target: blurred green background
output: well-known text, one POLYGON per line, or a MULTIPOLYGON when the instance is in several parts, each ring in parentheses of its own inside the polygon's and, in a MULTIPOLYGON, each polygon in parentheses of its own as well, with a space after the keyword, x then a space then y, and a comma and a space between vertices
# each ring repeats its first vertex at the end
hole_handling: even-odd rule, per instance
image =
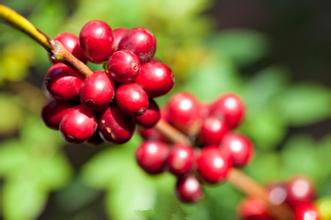
MULTIPOLYGON (((217 1, 207 0, 58 0, 0 0, 5 4, 20 12, 51 37, 62 31, 78 33, 81 27, 90 19, 103 19, 113 27, 125 26, 129 27, 144 26, 154 32, 158 40, 157 56, 172 67, 176 75, 176 87, 173 92, 185 90, 191 92, 206 103, 226 91, 234 91, 241 95, 247 104, 247 118, 240 129, 253 139, 257 152, 253 162, 244 170, 262 184, 284 180, 293 175, 302 174, 311 177, 315 184, 320 198, 331 196, 331 167, 329 163, 331 156, 331 86, 330 68, 331 48, 330 7, 318 1, 300 1, 254 0, 250 1, 230 0, 217 1)), ((84 220, 90 219, 139 220, 195 220, 236 219, 236 205, 243 195, 228 184, 205 187, 206 195, 202 201, 193 205, 185 205, 178 202, 174 192, 174 178, 168 174, 152 177, 145 174, 135 164, 133 153, 140 141, 138 135, 123 146, 68 145, 62 140, 58 132, 46 128, 40 118, 40 110, 46 99, 42 91, 42 79, 50 64, 47 55, 42 48, 20 33, 0 22, 0 216, 4 219, 24 220, 35 219, 63 219, 84 220)), ((331 200, 324 199, 324 210, 331 210, 331 200)), ((161 105, 170 96, 158 100, 161 105)))

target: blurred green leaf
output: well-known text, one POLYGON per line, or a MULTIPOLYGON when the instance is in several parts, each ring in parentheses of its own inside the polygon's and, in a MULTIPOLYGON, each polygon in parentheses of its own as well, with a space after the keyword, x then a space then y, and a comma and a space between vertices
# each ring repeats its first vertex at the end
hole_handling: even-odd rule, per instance
POLYGON ((12 133, 18 130, 21 125, 21 122, 23 118, 23 114, 21 109, 20 108, 17 104, 16 100, 11 97, 10 96, 5 94, 1 94, 0 97, 0 107, 1 105, 0 111, 0 115, 10 115, 10 117, 2 117, 0 121, 0 134, 7 134, 12 133))

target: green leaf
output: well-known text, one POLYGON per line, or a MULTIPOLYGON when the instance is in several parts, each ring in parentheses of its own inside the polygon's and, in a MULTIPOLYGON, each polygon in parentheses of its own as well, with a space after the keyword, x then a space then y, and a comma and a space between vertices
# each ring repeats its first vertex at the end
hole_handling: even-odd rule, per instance
POLYGON ((5 142, 1 143, 0 154, 0 175, 3 176, 13 176, 17 174, 22 168, 28 159, 22 150, 18 147, 20 143, 17 141, 7 141, 9 142, 5 142))

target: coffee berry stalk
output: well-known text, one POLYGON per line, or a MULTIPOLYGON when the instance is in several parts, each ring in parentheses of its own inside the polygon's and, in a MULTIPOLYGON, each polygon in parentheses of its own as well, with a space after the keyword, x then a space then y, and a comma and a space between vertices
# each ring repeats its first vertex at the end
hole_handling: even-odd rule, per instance
POLYGON ((131 29, 121 28, 113 29, 105 22, 98 20, 93 20, 85 24, 78 37, 70 33, 62 33, 51 39, 22 16, 6 6, 0 4, 0 18, 10 25, 28 35, 48 52, 53 64, 48 70, 45 80, 46 87, 52 99, 43 109, 42 114, 43 119, 48 127, 60 130, 66 140, 73 143, 81 143, 86 141, 92 143, 101 143, 105 140, 114 143, 124 143, 132 137, 137 123, 140 127, 140 133, 146 140, 136 151, 136 158, 139 165, 147 172, 151 174, 157 174, 163 171, 166 163, 169 171, 178 178, 176 189, 178 197, 185 202, 196 202, 202 197, 201 182, 215 184, 226 180, 249 197, 258 198, 267 208, 267 212, 276 219, 292 219, 292 212, 285 203, 275 204, 270 202, 267 190, 251 178, 236 168, 246 165, 250 159, 253 150, 249 140, 245 136, 228 131, 237 127, 244 115, 243 105, 238 97, 234 95, 222 97, 207 108, 199 103, 194 97, 187 93, 180 93, 172 97, 161 116, 159 107, 153 99, 165 94, 170 91, 174 83, 173 73, 168 66, 153 58, 156 50, 156 37, 145 28, 135 28, 131 29), (93 72, 85 63, 90 62, 104 65, 105 69, 93 72))

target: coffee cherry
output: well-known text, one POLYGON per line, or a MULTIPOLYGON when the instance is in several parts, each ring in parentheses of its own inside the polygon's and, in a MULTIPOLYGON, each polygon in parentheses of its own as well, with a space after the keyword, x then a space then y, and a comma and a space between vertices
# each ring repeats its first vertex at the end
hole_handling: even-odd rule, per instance
POLYGON ((201 111, 200 110, 200 104, 196 98, 189 94, 184 92, 175 95, 170 99, 166 106, 165 113, 167 116, 168 114, 167 120, 170 124, 174 126, 178 129, 184 132, 189 132, 192 127, 196 126, 199 122, 201 118, 200 115, 201 111))
POLYGON ((124 37, 128 34, 129 30, 130 29, 124 28, 115 28, 117 29, 113 29, 113 38, 114 36, 113 44, 113 48, 116 52, 118 49, 119 44, 124 37))
POLYGON ((62 101, 69 101, 78 98, 79 92, 80 89, 83 82, 83 80, 82 76, 78 74, 75 70, 66 65, 62 63, 56 63, 51 66, 48 70, 48 72, 45 79, 46 88, 55 99, 62 101))
POLYGON ((94 110, 96 110, 104 108, 108 106, 111 102, 113 98, 115 93, 114 88, 114 84, 111 78, 103 71, 96 71, 91 75, 86 78, 83 85, 82 86, 80 92, 80 99, 82 104, 89 109, 94 110))
POLYGON ((199 143, 203 145, 219 145, 221 141, 228 131, 228 129, 227 124, 226 124, 224 119, 219 119, 214 117, 210 117, 205 119, 202 123, 199 134, 199 143))
POLYGON ((141 69, 137 77, 136 82, 145 90, 149 97, 156 97, 161 96, 169 92, 172 88, 174 84, 174 76, 171 69, 166 65, 158 61, 154 60, 151 61, 141 66, 141 69))
POLYGON ((119 50, 121 51, 116 51, 110 58, 108 62, 108 66, 107 67, 109 72, 114 80, 121 83, 130 82, 136 81, 135 80, 135 79, 140 69, 140 63, 139 59, 133 52, 126 50, 119 50))
POLYGON ((296 207, 294 212, 295 216, 295 220, 319 220, 320 218, 316 207, 311 203, 303 203, 296 207))
POLYGON ((70 111, 72 108, 71 104, 65 102, 61 102, 54 100, 53 100, 43 107, 41 114, 43 120, 46 125, 50 128, 54 129, 58 129, 59 127, 59 125, 62 119, 68 111, 70 111))
POLYGON ((217 183, 224 180, 226 178, 229 171, 231 167, 231 163, 226 156, 222 155, 222 154, 220 150, 217 146, 209 146, 202 149, 200 155, 198 156, 197 163, 197 169, 199 174, 202 178, 204 180, 209 183, 217 183))
POLYGON ((239 167, 247 165, 248 163, 251 159, 254 153, 253 150, 253 146, 251 142, 248 138, 243 135, 235 133, 229 133, 224 136, 224 137, 221 143, 221 150, 224 154, 228 155, 232 158, 233 164, 234 166, 238 166, 239 167))
POLYGON ((131 117, 127 115, 114 106, 110 106, 110 107, 106 109, 104 113, 101 116, 99 122, 99 127, 100 133, 105 140, 119 144, 124 143, 131 139, 132 136, 135 128, 135 125, 131 117))
POLYGON ((73 34, 71 33, 63 33, 59 34, 53 39, 60 42, 63 46, 66 49, 71 53, 78 59, 85 63, 87 60, 87 59, 82 50, 80 46, 79 38, 73 34))
POLYGON ((269 198, 270 203, 274 205, 280 205, 284 203, 286 199, 287 196, 287 192, 285 187, 284 184, 273 184, 267 187, 269 198))
POLYGON ((167 166, 168 164, 169 171, 175 175, 181 176, 188 173, 192 170, 195 160, 195 155, 193 149, 189 146, 181 144, 176 144, 170 151, 169 158, 168 156, 167 162, 167 166))
POLYGON ((292 206, 296 206, 302 203, 309 203, 313 201, 315 197, 315 191, 312 182, 308 179, 304 177, 296 177, 287 182, 286 186, 287 194, 287 203, 292 206))
POLYGON ((119 44, 118 49, 123 50, 123 49, 130 50, 136 54, 142 62, 146 62, 150 60, 154 55, 156 50, 156 39, 152 33, 146 29, 144 28, 135 28, 131 30, 127 34, 121 41, 119 44))
POLYGON ((67 113, 63 118, 60 124, 60 130, 64 137, 68 142, 75 143, 81 143, 87 140, 92 137, 97 128, 97 123, 95 117, 89 112, 83 108, 79 106, 72 110, 67 113))
POLYGON ((268 213, 268 208, 267 204, 263 201, 255 198, 245 198, 240 204, 238 210, 239 219, 244 220, 273 220, 273 219, 268 213))
POLYGON ((157 104, 154 100, 150 100, 149 102, 149 106, 148 107, 144 113, 140 115, 135 117, 135 119, 136 123, 146 128, 150 128, 155 126, 158 121, 160 120, 161 116, 160 110, 157 104))
POLYGON ((219 99, 213 103, 210 108, 210 115, 221 118, 224 117, 230 129, 236 128, 242 120, 244 116, 245 112, 245 107, 243 103, 239 97, 234 94, 227 94, 222 96, 219 99))
POLYGON ((115 100, 121 110, 131 115, 140 115, 144 113, 148 107, 149 106, 149 102, 148 97, 144 90, 138 85, 134 83, 129 83, 131 84, 126 84, 120 85, 116 91, 115 100))
POLYGON ((159 131, 154 128, 139 128, 138 131, 140 135, 144 140, 157 141, 163 142, 167 143, 168 141, 159 131))
POLYGON ((85 24, 81 30, 79 37, 81 46, 85 54, 89 60, 95 63, 100 63, 107 60, 113 52, 113 35, 111 27, 106 23, 102 21, 98 20, 92 20, 85 24))
POLYGON ((188 175, 190 176, 185 176, 178 178, 176 186, 176 194, 178 198, 179 199, 183 202, 189 203, 193 203, 199 201, 201 198, 203 194, 199 181, 192 175, 188 175))
POLYGON ((144 142, 137 148, 136 153, 136 158, 137 162, 142 169, 148 173, 152 174, 156 174, 161 173, 164 169, 169 150, 167 145, 161 142, 151 141, 148 141, 144 142))

